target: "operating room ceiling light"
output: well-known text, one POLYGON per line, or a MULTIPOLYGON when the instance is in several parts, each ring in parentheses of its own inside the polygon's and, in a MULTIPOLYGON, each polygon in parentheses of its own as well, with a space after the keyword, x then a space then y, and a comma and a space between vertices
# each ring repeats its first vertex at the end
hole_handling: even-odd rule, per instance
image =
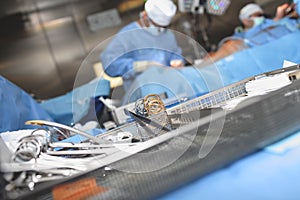
POLYGON ((229 1, 231 0, 211 0, 207 1, 207 6, 206 4, 207 11, 208 13, 216 15, 223 15, 227 9, 231 2, 229 1))
POLYGON ((201 8, 203 8, 205 7, 207 11, 207 13, 215 15, 223 15, 227 9, 231 2, 230 0, 186 0, 179 0, 178 3, 179 8, 180 12, 189 12, 202 14, 203 13, 201 8))

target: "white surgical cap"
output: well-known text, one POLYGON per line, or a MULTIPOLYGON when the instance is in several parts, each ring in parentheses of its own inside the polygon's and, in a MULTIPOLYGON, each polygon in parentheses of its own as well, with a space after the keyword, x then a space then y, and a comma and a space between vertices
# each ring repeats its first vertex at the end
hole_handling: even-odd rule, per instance
POLYGON ((173 17, 175 16, 177 7, 176 6, 171 0, 147 0, 145 4, 145 10, 150 19, 157 24, 161 26, 168 26, 170 23, 173 17))
POLYGON ((250 4, 248 4, 241 9, 240 12, 239 16, 240 20, 249 19, 251 15, 257 12, 259 12, 264 13, 264 12, 260 6, 256 4, 252 3, 250 4))

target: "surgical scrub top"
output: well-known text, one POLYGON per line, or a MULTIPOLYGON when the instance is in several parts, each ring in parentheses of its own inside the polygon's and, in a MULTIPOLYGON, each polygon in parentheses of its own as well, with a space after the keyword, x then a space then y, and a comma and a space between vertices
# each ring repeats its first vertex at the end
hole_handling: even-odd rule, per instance
POLYGON ((234 35, 226 38, 221 41, 219 46, 220 46, 225 42, 232 39, 237 40, 243 40, 246 45, 251 48, 252 47, 259 46, 267 43, 272 42, 290 33, 294 32, 298 30, 298 22, 297 20, 286 17, 278 21, 275 21, 271 19, 265 19, 263 23, 250 29, 247 31, 235 33, 234 35))
POLYGON ((129 87, 137 74, 133 71, 133 63, 137 61, 153 61, 161 64, 165 66, 170 66, 170 61, 177 59, 183 60, 181 55, 182 49, 178 46, 174 35, 172 31, 166 29, 166 30, 158 35, 154 35, 149 32, 144 28, 143 28, 136 22, 132 22, 119 31, 118 34, 113 37, 112 40, 104 51, 101 53, 100 58, 106 73, 111 76, 122 76, 124 83, 124 87, 126 91, 129 87))

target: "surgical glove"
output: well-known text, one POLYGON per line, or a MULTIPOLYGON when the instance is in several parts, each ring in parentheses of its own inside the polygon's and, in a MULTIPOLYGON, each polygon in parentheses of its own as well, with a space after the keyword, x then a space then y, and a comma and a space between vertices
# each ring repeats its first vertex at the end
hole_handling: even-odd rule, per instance
POLYGON ((170 62, 170 66, 176 68, 183 67, 184 65, 183 61, 178 59, 179 60, 173 60, 170 62))
POLYGON ((133 67, 134 71, 140 73, 138 72, 142 72, 145 71, 148 67, 155 66, 163 66, 163 65, 157 62, 151 61, 137 61, 133 63, 133 67))

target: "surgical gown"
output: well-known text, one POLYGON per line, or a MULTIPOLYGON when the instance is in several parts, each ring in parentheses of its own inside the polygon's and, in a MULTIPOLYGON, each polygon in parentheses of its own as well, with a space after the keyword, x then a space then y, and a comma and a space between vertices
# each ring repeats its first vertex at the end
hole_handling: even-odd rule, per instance
POLYGON ((179 59, 183 61, 183 59, 181 55, 182 51, 178 45, 174 35, 172 31, 168 30, 157 35, 153 35, 149 32, 141 27, 137 22, 132 22, 119 31, 119 33, 114 37, 105 50, 101 53, 100 58, 106 73, 113 77, 122 76, 124 82, 124 86, 125 90, 129 88, 132 82, 137 75, 137 74, 133 69, 133 63, 137 61, 153 61, 161 64, 165 66, 170 66, 170 61, 179 59))
POLYGON ((221 46, 226 42, 230 40, 241 40, 250 48, 258 46, 272 42, 284 36, 294 32, 298 30, 298 21, 295 19, 290 18, 286 17, 278 21, 275 21, 271 19, 265 19, 263 23, 250 29, 247 31, 242 32, 238 32, 231 36, 224 38, 219 44, 219 46, 221 46))

